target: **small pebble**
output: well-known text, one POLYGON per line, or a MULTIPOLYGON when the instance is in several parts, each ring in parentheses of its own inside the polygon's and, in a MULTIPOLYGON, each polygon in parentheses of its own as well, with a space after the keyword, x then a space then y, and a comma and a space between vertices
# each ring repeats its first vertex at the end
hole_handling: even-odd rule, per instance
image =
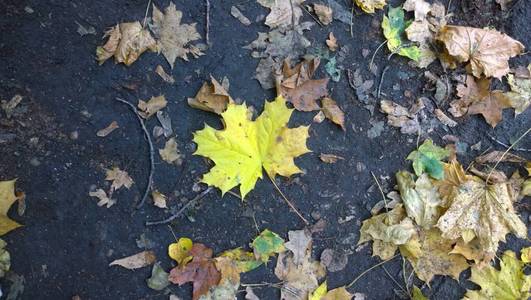
POLYGON ((321 219, 321 213, 318 211, 312 211, 311 213, 311 217, 315 220, 317 220, 321 219))
POLYGON ((71 140, 77 140, 79 136, 79 135, 78 131, 72 131, 69 136, 71 140))
POLYGON ((35 167, 39 166, 41 163, 37 158, 33 158, 30 160, 30 164, 35 167))

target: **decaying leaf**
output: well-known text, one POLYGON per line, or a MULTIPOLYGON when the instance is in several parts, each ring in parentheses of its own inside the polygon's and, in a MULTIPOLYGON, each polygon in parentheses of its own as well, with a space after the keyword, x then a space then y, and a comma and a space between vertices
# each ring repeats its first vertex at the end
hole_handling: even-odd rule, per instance
POLYGON ((166 107, 167 103, 166 99, 164 95, 162 95, 155 97, 156 96, 151 97, 147 102, 142 100, 139 100, 138 107, 140 110, 139 115, 146 119, 148 119, 149 118, 160 110, 166 107))
POLYGON ((439 215, 439 206, 441 201, 436 187, 432 183, 426 173, 421 174, 415 182, 412 174, 406 171, 401 171, 396 174, 397 182, 401 198, 405 206, 408 217, 412 218, 420 227, 429 229, 437 222, 439 215))
POLYGON ((436 226, 442 231, 442 237, 448 239, 455 239, 462 238, 466 244, 471 241, 474 237, 478 238, 482 251, 488 254, 495 254, 497 250, 500 241, 505 241, 505 235, 511 232, 521 238, 526 238, 527 234, 527 230, 525 225, 520 219, 513 208, 513 204, 508 183, 498 183, 490 185, 486 185, 483 181, 477 178, 473 178, 460 185, 458 192, 446 212, 440 217, 436 226))
POLYGON ((306 253, 310 248, 311 251, 312 240, 311 235, 308 231, 304 230, 293 230, 288 232, 288 241, 284 244, 285 248, 293 253, 293 262, 297 265, 301 264, 302 260, 303 260, 306 253))
POLYGON ((416 45, 411 46, 407 46, 407 43, 403 37, 405 35, 405 31, 407 23, 404 18, 404 12, 401 7, 395 7, 397 8, 390 7, 389 11, 387 16, 384 15, 381 25, 383 30, 384 35, 387 40, 387 46, 390 51, 409 58, 415 61, 419 61, 421 54, 419 49, 416 45))
POLYGON ((89 192, 89 196, 98 198, 99 200, 100 201, 96 204, 99 206, 107 205, 105 206, 108 208, 109 208, 116 203, 116 200, 115 199, 111 199, 104 190, 100 188, 94 191, 89 192))
POLYGON ((3 239, 0 239, 0 278, 1 278, 5 277, 6 273, 10 270, 11 262, 10 254, 5 248, 7 244, 3 239))
POLYGON ((330 31, 328 39, 326 40, 326 44, 330 51, 336 51, 338 47, 337 40, 332 31, 331 33, 330 31))
POLYGON ((111 196, 113 191, 115 191, 121 188, 122 187, 124 187, 128 189, 132 186, 133 182, 133 181, 126 171, 124 171, 117 167, 113 167, 113 169, 108 169, 106 172, 106 176, 105 180, 112 181, 111 190, 109 193, 111 198, 111 196))
POLYGON ((251 245, 253 249, 256 259, 261 261, 267 263, 270 257, 278 253, 282 253, 285 249, 284 244, 284 240, 275 233, 267 229, 264 230, 254 239, 251 245))
POLYGON ((207 294, 210 288, 217 285, 220 281, 221 277, 221 273, 217 269, 215 265, 215 261, 212 257, 212 249, 208 248, 202 244, 198 243, 194 243, 189 253, 193 257, 192 260, 185 265, 176 267, 170 271, 169 281, 175 284, 181 285, 188 282, 193 282, 193 300, 198 300, 203 295, 207 294))
POLYGON ((380 103, 380 109, 383 113, 387 114, 387 124, 391 126, 400 128, 401 133, 406 134, 418 134, 421 130, 420 124, 418 120, 417 114, 418 110, 414 105, 410 110, 394 102, 387 100, 382 100, 380 103))
POLYGON ((328 97, 325 97, 321 100, 322 104, 322 110, 325 116, 333 122, 338 125, 344 130, 342 131, 346 131, 345 125, 344 114, 344 113, 333 99, 328 97))
POLYGON ((15 192, 15 185, 16 179, 6 181, 0 181, 0 236, 1 236, 21 226, 20 224, 10 219, 7 214, 10 208, 13 204, 18 198, 15 192))
POLYGON ((468 62, 473 75, 479 79, 483 73, 487 77, 494 77, 500 79, 510 71, 508 63, 509 59, 523 52, 524 48, 523 44, 500 32, 490 29, 483 29, 470 27, 447 25, 439 31, 436 39, 444 43, 445 48, 450 56, 458 62, 468 62))
POLYGON ((331 154, 327 154, 321 153, 319 157, 321 161, 325 162, 326 163, 331 163, 329 164, 335 163, 339 160, 344 160, 344 157, 339 156, 337 155, 331 154))
POLYGON ((203 54, 199 48, 189 43, 200 39, 201 37, 196 29, 196 23, 188 24, 181 24, 182 18, 182 12, 177 10, 172 1, 165 10, 164 13, 158 9, 154 4, 153 7, 153 23, 151 28, 157 38, 157 44, 159 48, 172 68, 173 68, 176 58, 181 58, 186 61, 188 61, 188 53, 196 57, 203 55, 203 54))
POLYGON ((153 267, 151 277, 146 280, 148 287, 154 290, 160 291, 165 289, 170 283, 168 279, 168 273, 164 271, 165 270, 161 267, 159 262, 158 262, 153 265, 153 267))
POLYGON ((291 68, 288 60, 284 61, 282 69, 282 75, 280 79, 279 91, 276 93, 280 93, 287 101, 292 103, 295 108, 300 111, 310 111, 320 109, 317 101, 328 94, 327 88, 328 78, 322 79, 312 79, 320 63, 320 58, 315 58, 311 60, 306 60, 298 64, 291 68))
POLYGON ((121 23, 117 25, 105 32, 104 38, 108 38, 107 42, 102 46, 100 46, 96 49, 97 61, 101 64, 111 57, 114 56, 116 63, 123 63, 128 66, 135 62, 141 54, 147 50, 157 51, 156 42, 151 35, 148 30, 143 28, 139 21, 135 22, 121 23))
POLYGON ((203 176, 202 182, 219 188, 223 194, 239 184, 242 198, 253 189, 257 180, 263 176, 262 168, 266 171, 269 177, 273 178, 277 175, 288 177, 302 171, 294 164, 294 158, 310 151, 306 146, 306 140, 308 136, 308 127, 302 126, 295 128, 288 128, 287 125, 293 110, 287 108, 285 100, 280 95, 272 102, 266 102, 263 113, 255 120, 251 121, 249 110, 245 104, 240 105, 229 103, 226 111, 221 114, 225 125, 225 129, 217 130, 207 125, 201 130, 194 133, 194 141, 198 146, 194 154, 204 156, 213 160, 215 164, 208 173, 203 176))
POLYGON ((225 111, 229 103, 235 103, 228 93, 228 92, 215 78, 211 76, 211 83, 204 82, 202 86, 194 98, 188 98, 188 104, 193 107, 199 109, 220 114, 225 111))
POLYGON ((96 135, 99 137, 104 137, 108 135, 115 130, 119 128, 119 126, 117 122, 116 121, 112 121, 107 127, 98 131, 96 135))
POLYGON ((152 192, 153 203, 156 207, 163 208, 167 208, 167 202, 166 204, 167 198, 167 197, 159 191, 156 190, 152 192))
POLYGON ((444 170, 441 161, 449 156, 449 151, 434 144, 431 139, 426 139, 423 144, 418 147, 418 149, 412 152, 408 155, 407 160, 413 161, 413 167, 417 176, 419 176, 425 172, 433 178, 440 180, 444 178, 444 170))
POLYGON ((529 299, 531 296, 531 275, 526 275, 524 272, 525 263, 519 260, 513 251, 507 250, 503 254, 500 261, 500 271, 494 267, 489 265, 483 268, 473 267, 470 280, 480 286, 481 290, 467 290, 464 299, 476 300, 477 299, 529 299))
POLYGON ((108 265, 110 266, 117 265, 131 270, 140 268, 145 267, 154 263, 156 259, 155 253, 152 251, 143 251, 139 253, 120 259, 115 260, 108 265))
POLYGON ((190 254, 193 244, 192 240, 188 238, 179 238, 179 240, 175 243, 170 244, 168 247, 168 253, 169 257, 176 261, 180 265, 178 266, 183 266, 187 264, 192 259, 192 255, 190 254))
POLYGON ((342 251, 339 251, 327 248, 321 254, 320 259, 320 263, 325 267, 327 271, 332 272, 338 272, 343 270, 346 266, 348 262, 348 255, 342 251))
POLYGON ((376 9, 383 9, 386 4, 386 0, 355 0, 355 2, 364 12, 369 13, 374 13, 376 9))
POLYGON ((263 6, 268 8, 272 11, 266 16, 265 24, 271 28, 282 26, 286 27, 294 25, 299 24, 299 20, 302 16, 302 10, 300 6, 305 0, 282 1, 272 0, 258 0, 257 2, 263 6))
POLYGON ((321 4, 314 3, 313 6, 314 11, 318 18, 320 22, 324 25, 328 25, 332 22, 333 18, 333 9, 328 6, 321 4))
POLYGON ((449 127, 453 127, 457 126, 457 122, 456 122, 446 115, 443 111, 439 109, 435 109, 434 112, 435 115, 440 122, 449 127))
POLYGON ((492 151, 490 152, 477 157, 474 159, 477 163, 482 164, 489 163, 506 162, 521 163, 525 163, 527 160, 524 158, 509 152, 501 151, 492 151))
POLYGON ((167 162, 167 163, 172 164, 180 165, 182 162, 182 156, 179 151, 177 145, 175 138, 170 138, 167 142, 166 140, 165 146, 163 149, 159 149, 159 153, 162 159, 167 162))
POLYGON ((244 25, 247 26, 251 25, 251 21, 244 15, 243 14, 236 6, 232 6, 231 9, 231 15, 237 19, 238 20, 244 25))
MULTIPOLYGON (((525 76, 519 76, 515 73, 516 74, 510 74, 507 76, 507 80, 511 88, 511 91, 505 94, 509 97, 510 106, 515 109, 515 115, 518 115, 525 111, 531 104, 531 78, 529 75, 525 76)), ((531 72, 531 64, 529 64, 526 71, 531 72)))
POLYGON ((171 84, 175 83, 175 79, 169 74, 167 73, 161 65, 157 65, 155 72, 166 82, 171 84))

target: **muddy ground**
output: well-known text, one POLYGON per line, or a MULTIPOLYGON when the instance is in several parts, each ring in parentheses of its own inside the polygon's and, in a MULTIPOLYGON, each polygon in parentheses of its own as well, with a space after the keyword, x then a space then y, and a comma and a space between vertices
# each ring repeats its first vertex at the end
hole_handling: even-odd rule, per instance
MULTIPOLYGON (((27 193, 27 209, 24 216, 10 215, 25 226, 4 236, 12 257, 12 270, 25 277, 25 290, 21 299, 69 299, 76 294, 85 299, 167 299, 166 295, 149 289, 144 281, 150 276, 150 267, 132 271, 108 265, 110 261, 139 252, 136 241, 142 234, 154 243, 153 248, 165 269, 172 267, 165 248, 174 238, 168 226, 145 227, 145 221, 165 218, 171 213, 148 204, 138 211, 133 207, 144 191, 149 166, 148 149, 136 118, 128 108, 114 99, 120 97, 132 102, 164 94, 169 101, 168 109, 184 161, 180 167, 167 165, 156 156, 155 188, 171 196, 170 207, 177 208, 197 194, 197 182, 209 167, 201 157, 193 156, 192 132, 203 128, 204 122, 220 128, 221 124, 217 115, 190 108, 185 98, 193 96, 210 74, 219 79, 226 75, 230 81, 230 94, 262 110, 264 100, 275 97, 275 90, 263 90, 253 76, 258 61, 242 48, 268 29, 261 21, 245 27, 230 15, 230 7, 237 4, 251 21, 268 11, 253 1, 211 1, 210 34, 211 46, 206 55, 188 62, 178 61, 171 72, 177 82, 171 86, 156 75, 153 70, 159 64, 170 70, 162 55, 144 54, 131 68, 108 61, 100 67, 95 60, 95 50, 106 28, 122 21, 143 20, 147 0, 87 1, 21 1, 5 0, 0 2, 0 98, 9 99, 17 93, 24 97, 16 115, 8 120, 1 114, 0 133, 6 137, 0 145, 0 181, 18 177, 17 188, 27 193), (104 184, 105 168, 117 166, 129 172, 135 182, 131 189, 117 191, 118 203, 111 208, 98 207, 94 198, 87 196, 90 189, 104 184), (95 132, 116 120, 121 128, 104 138, 97 137, 95 132), (96 28, 96 35, 79 36, 76 22, 96 28)), ((393 190, 395 172, 410 165, 404 158, 416 147, 417 135, 402 135, 396 128, 386 127, 379 138, 368 138, 369 120, 384 121, 386 117, 376 110, 372 116, 349 86, 345 74, 346 70, 360 69, 364 77, 378 81, 383 67, 390 66, 380 87, 384 96, 406 106, 421 96, 433 97, 433 92, 426 89, 422 70, 410 67, 406 59, 395 57, 387 61, 388 50, 377 53, 375 61, 379 69, 375 76, 367 68, 369 57, 362 56, 362 49, 373 51, 384 40, 379 27, 383 11, 368 16, 356 9, 350 37, 350 26, 336 20, 328 27, 314 26, 307 34, 315 47, 323 47, 328 32, 333 31, 341 46, 349 46, 348 54, 341 64, 344 70, 340 81, 329 83, 331 95, 346 113, 346 132, 328 122, 312 124, 308 144, 313 152, 297 159, 297 164, 307 173, 290 179, 277 178, 278 185, 309 220, 324 219, 328 224, 324 231, 314 236, 314 256, 318 258, 323 249, 330 248, 348 253, 349 263, 343 271, 328 274, 328 286, 333 287, 347 284, 357 275, 380 260, 371 257, 370 246, 356 250, 361 220, 370 216, 369 210, 380 198, 370 172, 382 178, 386 191, 393 190), (324 164, 318 159, 319 153, 332 153, 346 158, 340 164, 324 164)), ((177 236, 186 236, 212 247, 215 253, 238 246, 246 246, 257 234, 252 215, 261 229, 268 228, 286 237, 287 231, 303 227, 303 223, 288 208, 269 181, 262 179, 244 202, 228 194, 221 199, 219 191, 209 193, 187 216, 174 221, 170 226, 177 236)), ((490 26, 506 33, 523 43, 528 50, 531 46, 531 1, 515 0, 504 13, 493 0, 454 1, 449 9, 455 14, 452 23, 479 27, 490 26)), ((443 135, 455 135, 470 146, 482 142, 481 151, 469 150, 458 157, 464 165, 485 149, 504 149, 487 135, 508 143, 520 135, 530 126, 531 110, 513 119, 513 110, 505 110, 503 121, 494 130, 479 116, 463 118, 455 128, 438 128, 420 138, 430 137, 441 145, 443 135)), ((397 286, 381 267, 359 280, 351 290, 367 294, 369 299, 398 299, 397 286)), ((434 299, 459 299, 470 285, 467 270, 458 281, 437 276, 429 288, 423 285, 424 293, 434 299)), ((204 38, 205 12, 203 1, 175 0, 177 9, 183 10, 185 23, 195 22, 204 38)), ((276 282, 272 263, 242 276, 242 283, 276 282)), ((384 265, 392 278, 402 284, 401 259, 397 259, 384 265)), ((314 114, 297 112, 292 119, 292 126, 311 123, 314 114)), ((269 286, 254 291, 264 299, 276 299, 280 291, 269 286)), ((187 299, 191 298, 191 285, 169 287, 173 293, 187 299)), ((502 249, 522 246, 522 242, 510 236, 502 249)), ((529 64, 529 54, 510 61, 513 66, 529 64)), ((521 217, 529 224, 529 206, 521 205, 521 217)), ((530 137, 520 143, 521 148, 531 148, 530 137)), ((153 118, 146 123, 150 131, 158 122, 153 118)), ((429 69, 438 74, 442 72, 435 62, 429 69)), ((154 141, 158 149, 164 147, 164 139, 154 141)), ((165 7, 169 1, 153 1, 160 7, 165 7)), ((337 0, 349 11, 349 1, 337 0)), ((5 281, 0 284, 5 293, 10 282, 5 281)), ((531 152, 517 152, 529 160, 531 152)), ((305 13, 304 20, 313 20, 305 13)))

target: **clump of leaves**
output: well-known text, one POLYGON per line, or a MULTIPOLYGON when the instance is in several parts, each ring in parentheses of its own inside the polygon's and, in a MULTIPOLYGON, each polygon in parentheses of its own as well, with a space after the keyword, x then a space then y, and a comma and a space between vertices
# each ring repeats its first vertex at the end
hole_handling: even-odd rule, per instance
POLYGON ((420 58, 420 51, 418 47, 414 45, 408 45, 408 44, 405 38, 405 30, 411 23, 410 21, 406 21, 404 17, 404 12, 401 7, 395 7, 397 8, 390 7, 387 16, 384 15, 381 25, 383 30, 384 35, 387 40, 387 46, 390 51, 409 58, 417 62, 420 58))
POLYGON ((288 128, 287 125, 293 110, 287 108, 285 99, 280 96, 271 102, 266 102, 263 113, 255 120, 251 120, 251 112, 245 104, 239 104, 229 103, 226 111, 221 114, 225 125, 225 129, 217 130, 207 125, 201 130, 194 133, 194 142, 198 145, 195 155, 200 155, 212 159, 216 165, 208 173, 203 176, 202 182, 219 188, 223 194, 240 184, 240 192, 243 198, 253 189, 257 180, 262 177, 262 167, 272 180, 277 174, 288 177, 302 171, 294 164, 294 158, 311 151, 306 147, 309 126, 302 126, 295 128, 288 128))

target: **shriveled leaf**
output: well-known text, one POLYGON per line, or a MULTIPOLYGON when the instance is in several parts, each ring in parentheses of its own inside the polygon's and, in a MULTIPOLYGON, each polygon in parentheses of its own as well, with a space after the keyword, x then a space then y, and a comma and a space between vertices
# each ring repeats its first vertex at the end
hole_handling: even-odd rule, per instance
POLYGON ((227 109, 222 115, 225 126, 225 130, 217 130, 207 125, 204 129, 194 133, 194 142, 198 144, 197 151, 193 154, 207 157, 214 161, 215 165, 209 172, 203 176, 202 182, 219 188, 223 194, 240 184, 240 192, 243 198, 253 189, 258 178, 262 178, 262 167, 266 171, 269 177, 274 178, 277 174, 287 177, 302 171, 294 164, 294 158, 311 151, 306 147, 306 140, 308 136, 308 127, 288 128, 287 124, 293 111, 287 108, 285 100, 280 96, 272 102, 266 102, 263 113, 253 122, 250 118, 250 112, 246 105, 229 104, 227 109))
POLYGON ((386 0, 355 0, 355 2, 364 12, 369 13, 374 13, 376 9, 383 9, 386 4, 386 0))
POLYGON ((345 120, 344 113, 341 109, 333 99, 328 97, 324 97, 321 102, 322 102, 322 110, 325 116, 333 122, 341 127, 344 131, 346 130, 345 125, 345 120))
POLYGON ((169 64, 173 68, 176 58, 181 58, 186 61, 188 61, 188 54, 192 54, 195 58, 203 54, 200 49, 190 44, 192 42, 202 38, 196 29, 196 23, 188 24, 181 24, 182 18, 182 12, 177 10, 172 1, 169 5, 165 10, 164 13, 158 9, 154 4, 153 7, 153 23, 151 28, 158 40, 157 41, 158 46, 162 52, 169 64))
POLYGON ((439 206, 441 201, 437 189, 431 182, 426 173, 423 173, 415 182, 412 174, 406 171, 401 171, 396 174, 397 182, 401 197, 407 212, 408 217, 412 218, 420 227, 428 229, 435 225, 439 216, 439 206))
POLYGON ((188 282, 193 282, 193 300, 197 300, 203 295, 207 294, 210 288, 216 286, 220 282, 221 274, 217 269, 215 265, 214 260, 212 257, 212 249, 208 248, 202 244, 198 243, 194 243, 189 253, 194 259, 185 265, 180 265, 170 271, 169 281, 175 284, 181 285, 188 282))
POLYGON ((449 151, 434 144, 431 139, 427 139, 418 148, 418 149, 412 152, 408 155, 407 160, 411 160, 413 163, 413 168, 417 176, 419 176, 425 172, 433 178, 439 180, 444 178, 444 172, 443 165, 441 161, 449 156, 449 151))
POLYGON ((97 134, 98 137, 105 137, 115 130, 119 128, 119 126, 117 122, 116 121, 112 121, 107 127, 98 131, 97 134))
POLYGON ((438 109, 435 109, 434 112, 435 115, 440 122, 445 125, 449 127, 453 127, 457 126, 457 122, 453 120, 445 114, 442 110, 438 109))
POLYGON ((140 268, 145 267, 154 263, 156 259, 155 253, 152 251, 142 251, 142 252, 120 259, 115 260, 108 265, 110 266, 117 265, 131 270, 140 268))
POLYGON ((116 203, 116 200, 109 197, 106 192, 102 189, 101 188, 94 191, 89 192, 89 196, 98 198, 99 200, 100 201, 96 204, 99 206, 107 205, 105 206, 108 208, 109 208, 116 203))
POLYGON ((263 6, 269 8, 271 12, 266 16, 265 24, 271 28, 282 26, 286 27, 291 25, 295 25, 299 23, 299 20, 302 16, 302 10, 300 6, 305 0, 282 1, 272 0, 258 0, 257 2, 263 6))
POLYGON ((317 16, 319 20, 323 25, 327 25, 331 23, 333 19, 333 9, 328 6, 320 4, 314 3, 313 6, 314 11, 317 16))
POLYGON ((508 61, 512 57, 516 56, 523 52, 524 48, 523 44, 500 32, 490 29, 483 29, 470 27, 447 25, 439 31, 436 39, 444 43, 446 49, 449 55, 459 62, 469 62, 472 74, 479 79, 483 73, 487 77, 494 77, 500 79, 510 71, 508 61))
POLYGON ((161 208, 167 208, 167 202, 166 204, 167 198, 167 197, 159 191, 156 190, 152 192, 153 204, 158 207, 161 208))
MULTIPOLYGON (((521 77, 516 74, 510 74, 507 76, 507 80, 510 86, 511 91, 505 94, 509 97, 510 106, 515 109, 515 115, 518 115, 524 112, 531 104, 531 80, 530 76, 525 77, 523 76, 521 77)), ((531 64, 529 64, 527 68, 528 72, 531 72, 531 64)))
POLYGON ((383 20, 381 25, 383 30, 384 35, 387 40, 387 46, 390 51, 409 58, 415 61, 419 61, 421 53, 417 46, 406 46, 407 42, 404 38, 405 34, 405 30, 407 26, 407 23, 404 18, 404 12, 401 7, 395 7, 397 8, 390 7, 387 16, 384 15, 383 20))
POLYGON ((3 239, 0 239, 0 278, 3 278, 10 269, 11 263, 10 253, 5 248, 7 244, 3 239))
POLYGON ((140 109, 139 116, 140 114, 143 118, 148 119, 149 118, 160 110, 166 107, 167 103, 167 102, 164 95, 159 95, 161 96, 154 97, 154 96, 150 98, 147 102, 142 100, 139 100, 138 107, 140 109))
POLYGON ((235 103, 228 93, 228 92, 215 78, 211 76, 211 83, 204 82, 202 86, 194 98, 188 98, 188 104, 193 107, 199 109, 220 114, 225 111, 229 103, 235 103))
POLYGON ((163 149, 159 149, 159 153, 162 159, 166 162, 170 164, 174 164, 179 165, 182 163, 182 156, 179 151, 177 147, 177 143, 175 138, 170 138, 167 142, 166 140, 165 146, 163 149))
POLYGON ((420 124, 417 117, 418 110, 414 107, 423 107, 419 106, 420 102, 416 103, 410 110, 394 102, 387 100, 382 100, 380 103, 380 109, 383 113, 387 114, 387 123, 391 126, 401 128, 401 133, 406 134, 418 134, 421 130, 420 124))
POLYGON ((161 65, 157 65, 155 71, 164 81, 168 83, 173 84, 175 83, 175 79, 169 74, 167 73, 161 65))
POLYGON ((261 299, 257 296, 256 295, 251 287, 247 286, 245 290, 246 294, 245 296, 245 300, 259 300, 261 299))
POLYGON ((127 172, 122 170, 117 167, 113 167, 113 169, 108 169, 106 172, 106 176, 105 180, 110 181, 112 181, 111 190, 111 192, 119 189, 122 187, 124 187, 128 189, 132 186, 133 182, 133 181, 127 172))
POLYGON ((526 275, 524 272, 525 263, 519 260, 513 251, 508 250, 503 253, 500 262, 500 271, 494 267, 489 265, 482 268, 473 267, 470 280, 482 288, 479 290, 467 290, 464 299, 468 299, 472 300, 479 299, 529 299, 531 296, 531 275, 526 275))
POLYGON ((180 265, 186 265, 191 259, 192 261, 192 256, 190 252, 193 246, 192 240, 188 238, 179 238, 179 240, 175 243, 170 244, 168 247, 168 253, 169 257, 176 261, 180 265))
POLYGON ((96 49, 97 60, 101 64, 111 57, 114 56, 116 63, 123 63, 128 66, 135 62, 141 54, 147 50, 156 51, 156 42, 151 35, 148 30, 143 28, 139 21, 134 22, 121 23, 106 31, 104 38, 108 38, 106 43, 96 49))
POLYGON ((164 271, 165 270, 161 267, 159 262, 158 262, 153 265, 153 267, 151 277, 146 280, 148 287, 154 290, 160 291, 166 288, 170 283, 168 279, 168 273, 164 271))
POLYGON ((319 157, 321 161, 325 162, 326 163, 331 163, 329 164, 335 163, 339 160, 344 160, 344 157, 339 156, 337 155, 331 154, 327 154, 321 153, 319 157))
POLYGON ((254 239, 251 245, 253 249, 255 257, 262 262, 267 263, 270 257, 278 253, 281 253, 285 251, 284 240, 275 233, 267 229, 265 229, 261 234, 254 239))

